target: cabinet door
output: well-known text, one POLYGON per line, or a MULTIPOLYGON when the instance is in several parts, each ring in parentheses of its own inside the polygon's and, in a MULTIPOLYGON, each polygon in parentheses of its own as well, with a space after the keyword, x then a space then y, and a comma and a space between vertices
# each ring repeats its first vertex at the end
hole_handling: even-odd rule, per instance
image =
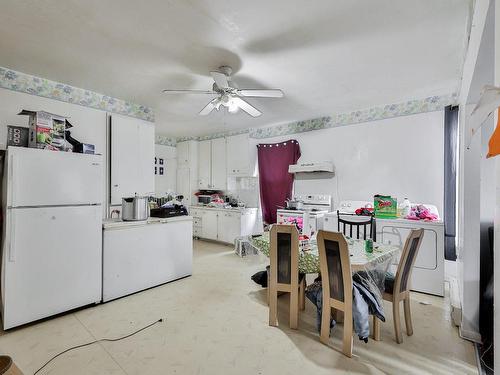
POLYGON ((234 243, 234 240, 241 235, 241 216, 239 212, 220 212, 219 215, 219 226, 218 224, 219 231, 218 235, 219 241, 230 243, 234 243))
POLYGON ((250 164, 249 145, 248 134, 240 134, 242 135, 231 136, 227 138, 227 175, 232 176, 245 176, 250 175, 250 164))
POLYGON ((123 116, 113 115, 111 119, 111 204, 121 204, 121 197, 127 197, 132 196, 136 193, 139 195, 146 195, 154 191, 154 124, 140 120, 123 116))
POLYGON ((226 162, 226 142, 225 138, 217 138, 212 140, 212 149, 211 153, 212 157, 212 189, 225 190, 227 185, 226 162))
POLYGON ((211 178, 211 141, 209 140, 199 142, 198 167, 198 189, 212 189, 211 178))
POLYGON ((185 141, 186 142, 181 142, 176 144, 177 152, 177 160, 178 166, 188 166, 189 162, 189 142, 185 141))
POLYGON ((192 196, 190 184, 190 169, 185 167, 177 169, 177 193, 184 196, 183 202, 185 206, 190 206, 192 203, 192 196))
POLYGON ((153 124, 142 121, 137 124, 137 164, 139 180, 137 182, 137 186, 136 190, 139 195, 154 195, 155 191, 154 163, 155 149, 155 128, 153 124))
POLYGON ((210 210, 202 210, 201 216, 202 220, 202 235, 201 237, 206 239, 217 240, 218 234, 217 227, 218 229, 218 212, 210 210))

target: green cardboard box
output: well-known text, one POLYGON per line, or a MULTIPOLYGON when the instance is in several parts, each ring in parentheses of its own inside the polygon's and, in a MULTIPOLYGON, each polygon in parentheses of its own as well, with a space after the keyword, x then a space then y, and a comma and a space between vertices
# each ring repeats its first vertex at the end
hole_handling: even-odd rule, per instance
POLYGON ((374 207, 375 217, 382 218, 397 218, 397 199, 390 196, 378 195, 374 195, 374 207))

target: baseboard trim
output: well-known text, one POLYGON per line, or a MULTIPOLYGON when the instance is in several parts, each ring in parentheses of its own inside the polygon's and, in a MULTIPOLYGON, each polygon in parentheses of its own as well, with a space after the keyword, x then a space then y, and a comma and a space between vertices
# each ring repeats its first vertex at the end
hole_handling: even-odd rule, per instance
POLYGON ((467 330, 463 330, 462 327, 459 327, 459 334, 461 338, 471 341, 475 343, 481 344, 482 342, 481 336, 479 332, 471 331, 467 330))

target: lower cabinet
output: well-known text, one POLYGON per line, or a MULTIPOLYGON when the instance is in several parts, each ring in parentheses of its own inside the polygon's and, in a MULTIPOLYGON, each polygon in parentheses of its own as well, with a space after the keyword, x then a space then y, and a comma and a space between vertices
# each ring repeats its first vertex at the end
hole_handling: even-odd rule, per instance
POLYGON ((232 244, 236 238, 242 236, 259 234, 263 232, 262 220, 258 217, 258 210, 255 208, 250 208, 237 210, 191 207, 190 214, 193 218, 193 236, 199 238, 213 240, 232 244))
POLYGON ((218 211, 202 210, 201 213, 201 237, 206 239, 217 240, 218 238, 218 225, 217 221, 218 217, 218 211))

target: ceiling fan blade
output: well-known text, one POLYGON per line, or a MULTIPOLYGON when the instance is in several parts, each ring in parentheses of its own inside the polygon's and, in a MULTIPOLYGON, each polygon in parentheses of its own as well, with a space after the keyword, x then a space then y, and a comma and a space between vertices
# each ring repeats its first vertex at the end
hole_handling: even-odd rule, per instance
POLYGON ((220 89, 224 89, 229 88, 228 77, 223 73, 215 71, 210 72, 216 84, 220 89))
POLYGON ((251 116, 256 117, 260 116, 262 113, 257 109, 251 105, 247 102, 237 97, 233 97, 232 100, 234 105, 236 105, 244 111, 251 115, 251 116))
POLYGON ((206 105, 198 114, 204 116, 210 114, 212 111, 214 109, 218 106, 216 105, 219 100, 218 98, 215 98, 206 105))
POLYGON ((217 94, 217 93, 211 90, 174 90, 166 89, 161 91, 166 94, 210 94, 214 95, 217 94))
POLYGON ((237 90, 237 94, 244 97, 267 97, 280 98, 284 97, 284 94, 282 90, 278 89, 239 89, 241 90, 237 90))

